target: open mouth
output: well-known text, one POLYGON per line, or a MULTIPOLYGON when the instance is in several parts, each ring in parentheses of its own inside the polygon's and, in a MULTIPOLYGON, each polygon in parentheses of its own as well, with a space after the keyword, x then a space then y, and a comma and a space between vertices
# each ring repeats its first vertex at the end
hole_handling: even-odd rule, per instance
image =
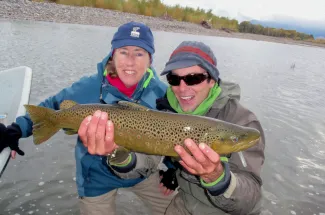
POLYGON ((194 97, 195 96, 182 96, 180 97, 182 101, 187 102, 191 101, 194 97))
POLYGON ((124 71, 127 75, 131 75, 135 74, 135 71, 134 70, 126 70, 124 71))

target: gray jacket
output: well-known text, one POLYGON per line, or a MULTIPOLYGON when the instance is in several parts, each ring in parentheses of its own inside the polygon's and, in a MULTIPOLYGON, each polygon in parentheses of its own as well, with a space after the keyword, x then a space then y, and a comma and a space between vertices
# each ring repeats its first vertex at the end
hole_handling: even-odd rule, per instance
POLYGON ((183 201, 182 206, 186 208, 188 214, 198 215, 209 214, 251 214, 259 214, 259 202, 262 196, 261 192, 262 180, 260 175, 262 166, 264 162, 264 157, 265 139, 262 127, 256 116, 250 111, 244 107, 239 103, 240 95, 240 88, 237 84, 226 82, 221 82, 222 92, 206 115, 207 116, 237 124, 258 129, 261 133, 261 138, 258 144, 242 152, 248 165, 245 169, 240 159, 238 153, 233 153, 229 159, 230 173, 231 175, 230 184, 224 193, 217 196, 213 196, 202 186, 197 178, 192 175, 188 174, 184 171, 179 171, 177 175, 177 179, 180 186, 179 193, 183 201))
MULTIPOLYGON (((239 157, 238 153, 233 153, 230 157, 228 162, 229 164, 231 177, 229 186, 223 193, 217 196, 210 195, 209 189, 202 186, 198 178, 184 171, 179 169, 177 174, 177 178, 179 186, 179 191, 178 195, 182 199, 182 203, 175 206, 186 210, 185 214, 199 215, 210 214, 259 214, 259 204, 262 196, 261 192, 262 180, 260 175, 262 166, 264 162, 264 157, 265 139, 264 132, 260 123, 255 115, 239 103, 240 97, 240 87, 236 84, 222 81, 221 84, 222 91, 212 107, 206 115, 206 116, 244 126, 256 128, 261 132, 261 138, 259 143, 243 152, 248 167, 244 167, 239 157)), ((134 163, 131 171, 124 173, 115 171, 116 174, 123 178, 132 178, 141 176, 148 176, 153 172, 157 171, 157 167, 161 160, 161 156, 150 156, 136 153, 136 162, 134 163)))

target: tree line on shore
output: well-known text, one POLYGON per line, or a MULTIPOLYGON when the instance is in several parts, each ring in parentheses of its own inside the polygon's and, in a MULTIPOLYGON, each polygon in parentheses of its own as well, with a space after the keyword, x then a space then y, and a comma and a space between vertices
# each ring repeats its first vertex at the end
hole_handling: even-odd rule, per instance
MULTIPOLYGON (((220 17, 213 14, 211 9, 206 11, 206 10, 199 8, 181 7, 180 5, 170 6, 164 4, 159 0, 50 0, 52 1, 61 4, 80 6, 85 6, 101 8, 114 10, 147 16, 160 17, 166 19, 189 22, 193 23, 200 24, 204 21, 212 28, 225 30, 228 32, 237 32, 258 34, 275 37, 290 38, 294 40, 308 41, 312 42, 325 44, 325 39, 316 39, 311 35, 291 30, 264 27, 261 25, 253 24, 248 21, 244 21, 239 24, 237 20, 224 17, 220 17)), ((42 0, 34 0, 37 1, 44 1, 42 0)))

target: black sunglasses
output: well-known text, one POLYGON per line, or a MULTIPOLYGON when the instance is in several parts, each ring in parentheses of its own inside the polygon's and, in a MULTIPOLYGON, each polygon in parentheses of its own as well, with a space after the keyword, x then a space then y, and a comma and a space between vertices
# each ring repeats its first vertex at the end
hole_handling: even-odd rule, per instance
POLYGON ((169 84, 173 86, 179 86, 182 79, 186 84, 186 85, 190 86, 199 84, 208 79, 209 80, 211 79, 210 75, 206 73, 191 74, 184 76, 179 76, 174 74, 173 75, 171 71, 166 77, 169 84))

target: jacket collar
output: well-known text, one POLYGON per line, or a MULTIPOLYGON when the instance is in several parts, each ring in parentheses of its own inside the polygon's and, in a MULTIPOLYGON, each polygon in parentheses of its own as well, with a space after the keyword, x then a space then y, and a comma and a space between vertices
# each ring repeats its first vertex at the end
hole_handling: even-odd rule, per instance
MULTIPOLYGON (((210 110, 208 113, 209 116, 214 117, 223 109, 230 99, 236 99, 240 100, 240 86, 237 84, 220 80, 220 86, 222 90, 222 91, 215 101, 210 110)), ((167 98, 166 94, 165 96, 156 100, 157 109, 160 110, 166 110, 174 112, 176 112, 170 105, 167 99, 167 98)))

